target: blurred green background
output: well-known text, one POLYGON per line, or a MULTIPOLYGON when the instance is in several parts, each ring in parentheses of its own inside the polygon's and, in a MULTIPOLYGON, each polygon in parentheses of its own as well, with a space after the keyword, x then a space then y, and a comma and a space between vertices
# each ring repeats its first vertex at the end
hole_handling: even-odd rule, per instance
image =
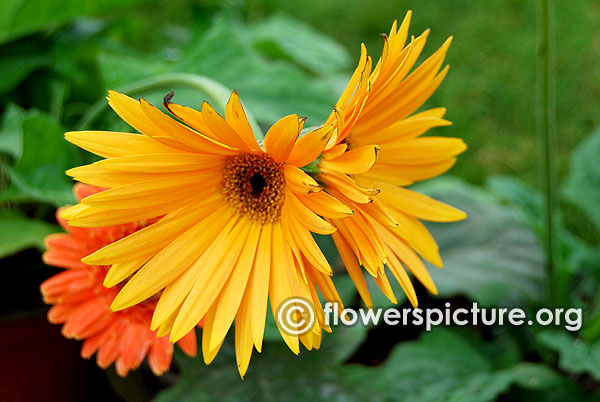
MULTIPOLYGON (((510 304, 537 307, 545 300, 543 258, 538 239, 541 229, 537 186, 536 93, 537 2, 513 0, 415 1, 306 0, 299 2, 235 0, 220 1, 68 0, 60 2, 37 0, 4 0, 0 17, 0 260, 0 280, 14 285, 0 297, 0 313, 11 320, 15 313, 45 312, 36 289, 41 281, 56 271, 38 261, 44 235, 57 231, 53 218, 55 207, 72 202, 71 183, 64 170, 95 159, 64 141, 63 132, 76 129, 131 130, 105 107, 106 89, 116 89, 160 105, 163 96, 174 88, 177 102, 198 108, 207 95, 168 79, 175 73, 203 74, 240 93, 241 99, 263 128, 290 112, 308 116, 308 125, 318 125, 327 117, 357 61, 362 41, 376 60, 383 44, 379 33, 388 32, 394 19, 402 19, 407 10, 413 10, 412 35, 432 28, 423 56, 429 56, 450 35, 455 37, 447 57, 451 72, 427 105, 447 107, 452 126, 432 131, 436 135, 463 137, 469 148, 451 172, 452 178, 421 186, 423 190, 468 211, 469 221, 454 225, 431 225, 446 264, 444 271, 434 273, 441 297, 434 300, 418 289, 424 306, 436 306, 446 300, 461 304, 472 300, 491 306, 510 304)), ((326 351, 315 357, 293 359, 277 349, 268 350, 242 387, 230 361, 220 370, 180 359, 185 381, 160 400, 210 400, 226 390, 238 401, 273 363, 284 372, 289 365, 334 367, 326 378, 306 379, 292 369, 290 375, 317 382, 321 397, 326 387, 354 389, 338 401, 362 395, 348 384, 361 384, 386 400, 396 399, 383 391, 397 376, 415 376, 409 365, 402 365, 404 353, 419 363, 415 383, 403 382, 394 390, 412 400, 439 400, 439 395, 452 395, 455 400, 483 400, 532 397, 549 400, 586 398, 598 390, 600 375, 600 317, 596 312, 599 279, 600 175, 598 134, 591 136, 598 124, 600 105, 600 2, 589 0, 555 2, 555 31, 556 163, 559 177, 560 299, 565 306, 585 306, 586 323, 582 332, 586 348, 573 365, 560 360, 556 351, 573 355, 572 339, 560 332, 541 335, 539 329, 474 329, 464 332, 446 330, 420 338, 421 330, 407 328, 402 335, 381 329, 339 335, 327 349, 336 357, 327 362, 326 351), (381 365, 378 372, 342 369, 334 365, 352 361, 369 365, 381 365), (473 358, 465 364, 457 354, 448 357, 436 372, 437 356, 453 348, 473 358), (440 381, 439 375, 447 378, 429 393, 407 393, 419 383, 440 381), (401 340, 400 349, 384 359, 401 340), (348 342, 345 353, 334 352, 348 342), (464 363, 454 376, 447 373, 464 363), (200 384, 210 390, 200 396, 200 384), (541 386, 531 386, 536 377, 541 386)), ((177 382, 178 374, 164 377, 159 385, 138 373, 123 382, 109 372, 112 386, 127 400, 142 400, 177 382)), ((95 373, 90 387, 100 387, 103 381, 91 363, 85 370, 95 373)), ((119 398, 109 391, 95 395, 87 391, 87 398, 119 398)), ((338 286, 353 298, 351 287, 342 277, 338 286)), ((280 392, 297 392, 297 388, 273 385, 280 392)))
MULTIPOLYGON (((0 39, 3 43, 0 65, 3 76, 0 91, 2 109, 13 103, 49 111, 69 129, 90 103, 102 98, 108 88, 120 88, 131 81, 166 71, 184 71, 205 74, 240 92, 254 113, 265 123, 271 123, 284 113, 296 112, 307 114, 315 126, 324 118, 358 57, 360 43, 364 42, 375 59, 381 48, 380 33, 387 32, 394 18, 402 18, 408 9, 415 11, 411 31, 415 36, 427 28, 433 28, 424 54, 430 54, 451 34, 455 39, 447 58, 452 70, 429 104, 447 106, 453 126, 445 129, 443 135, 463 137, 470 148, 458 162, 452 173, 480 185, 489 174, 515 174, 531 185, 536 185, 535 99, 536 7, 533 1, 504 0, 447 2, 427 1, 327 1, 309 0, 301 2, 261 1, 188 1, 150 2, 137 0, 93 2, 89 1, 46 2, 9 1, 3 16, 0 39), (305 23, 342 45, 329 60, 312 59, 309 45, 299 36, 300 49, 294 50, 294 28, 286 25, 287 17, 305 23), (311 82, 306 88, 298 80, 309 77, 311 82), (292 61, 296 65, 282 65, 280 61, 292 61), (272 15, 286 18, 271 20, 272 15)), ((557 164, 561 179, 568 173, 568 154, 582 138, 596 127, 600 73, 594 62, 600 58, 600 45, 596 33, 600 27, 600 5, 593 1, 582 0, 574 2, 556 2, 556 36, 557 164)), ((576 211, 569 211, 568 224, 593 237, 593 232, 576 211)))

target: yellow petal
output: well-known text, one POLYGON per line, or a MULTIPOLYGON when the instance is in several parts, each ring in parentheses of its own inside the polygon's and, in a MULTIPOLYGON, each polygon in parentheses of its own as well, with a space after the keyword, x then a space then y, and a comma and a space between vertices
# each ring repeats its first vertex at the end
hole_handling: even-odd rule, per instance
MULTIPOLYGON (((307 270, 309 272, 308 279, 308 286, 312 303, 316 314, 317 321, 317 325, 313 328, 318 331, 312 333, 320 337, 322 333, 321 328, 328 332, 331 332, 331 328, 325 324, 325 317, 324 313, 319 296, 317 293, 313 278, 314 276, 318 276, 327 279, 331 278, 322 274, 312 268, 309 263, 306 262, 307 270)), ((313 338, 311 347, 312 346, 316 348, 315 344, 320 343, 313 338)), ((327 296, 324 296, 327 301, 335 302, 336 301, 327 299, 327 296)))
POLYGON ((377 276, 373 278, 375 282, 383 293, 389 299, 391 303, 396 304, 397 300, 392 289, 386 274, 382 272, 377 276))
POLYGON ((162 131, 148 119, 142 110, 139 101, 136 100, 128 96, 109 89, 109 97, 108 95, 109 106, 127 123, 133 128, 139 132, 151 137, 163 135, 168 136, 168 133, 162 131))
POLYGON ((135 259, 125 262, 113 264, 107 274, 104 280, 103 285, 108 288, 114 286, 130 276, 137 271, 140 267, 146 263, 150 256, 147 256, 135 259))
POLYGON ((204 323, 202 335, 202 349, 204 360, 207 365, 211 363, 214 359, 218 353, 223 342, 220 343, 211 349, 209 342, 214 326, 214 322, 217 316, 216 310, 213 306, 207 313, 204 319, 204 323))
POLYGON ((430 164, 406 165, 408 164, 389 164, 381 162, 377 162, 375 166, 370 170, 362 175, 361 178, 367 178, 379 182, 385 182, 396 185, 406 186, 418 181, 424 180, 441 175, 453 167, 456 162, 456 158, 450 158, 443 161, 430 164))
POLYGON ((322 187, 310 176, 300 169, 295 166, 290 165, 286 163, 284 170, 286 186, 296 193, 303 194, 307 194, 315 192, 321 191, 322 187))
POLYGON ((419 165, 440 162, 455 156, 465 151, 466 146, 462 139, 458 138, 444 137, 421 137, 417 138, 397 141, 388 143, 382 148, 377 162, 395 164, 415 164, 419 165))
POLYGON ((140 154, 129 156, 119 157, 102 160, 91 165, 92 166, 115 171, 149 173, 183 172, 213 168, 224 163, 226 157, 219 155, 185 154, 140 154))
MULTIPOLYGON (((153 330, 169 321, 172 315, 175 310, 179 311, 183 303, 187 297, 204 267, 205 263, 210 255, 210 253, 206 253, 182 274, 168 285, 164 289, 158 302, 152 318, 151 327, 153 330)), ((210 244, 212 248, 222 243, 223 239, 229 234, 238 221, 238 215, 228 218, 226 225, 221 229, 219 234, 212 236, 214 241, 210 244)), ((176 317, 174 317, 171 326, 170 333, 176 317)), ((201 316, 198 321, 202 320, 201 316)), ((216 216, 220 216, 217 212, 216 216)))
MULTIPOLYGON (((294 296, 290 281, 296 280, 296 276, 294 272, 294 267, 286 254, 287 250, 286 241, 283 236, 280 222, 273 224, 272 237, 272 258, 269 293, 271 307, 274 317, 277 313, 278 307, 287 299, 294 296)), ((283 330, 276 318, 276 322, 280 333, 285 342, 295 355, 299 353, 299 341, 298 336, 289 334, 283 330)))
POLYGON ((340 143, 323 153, 323 159, 325 160, 329 160, 334 159, 338 157, 344 153, 348 147, 349 146, 345 143, 340 143))
POLYGON ((75 180, 84 183, 106 188, 113 188, 150 180, 172 178, 180 176, 180 172, 162 173, 143 173, 132 171, 121 171, 117 173, 115 170, 107 169, 94 164, 76 167, 68 170, 65 172, 75 180))
POLYGON ((201 111, 204 121, 207 126, 214 134, 220 138, 222 142, 234 148, 244 151, 250 151, 249 147, 236 131, 214 110, 211 105, 206 102, 203 102, 201 111))
POLYGON ((375 145, 367 145, 352 149, 346 152, 334 159, 325 160, 320 163, 321 169, 325 170, 329 169, 348 174, 359 174, 368 171, 375 163, 379 151, 379 147, 375 145))
POLYGON ((353 144, 358 145, 378 144, 384 147, 386 143, 395 141, 401 138, 406 140, 420 136, 431 128, 451 125, 451 122, 442 118, 446 112, 446 108, 434 108, 413 115, 404 119, 399 120, 392 124, 384 130, 363 133, 352 137, 353 144))
POLYGON ((329 190, 329 193, 333 196, 344 201, 347 199, 359 204, 366 204, 372 202, 372 196, 377 195, 380 190, 366 188, 361 186, 348 176, 347 175, 331 172, 330 172, 320 174, 320 179, 324 182, 329 190))
MULTIPOLYGON (((312 264, 308 263, 306 264, 309 277, 315 282, 318 287, 324 298, 328 302, 337 303, 343 311, 343 303, 337 290, 332 280, 332 276, 325 275, 317 270, 312 264)), ((317 301, 315 304, 315 308, 321 305, 317 296, 317 301)), ((308 286, 311 287, 312 283, 308 286)))
POLYGON ((272 228, 271 224, 265 224, 262 229, 255 262, 249 282, 249 292, 250 314, 252 318, 251 323, 251 330, 253 341, 258 351, 261 351, 266 319, 271 267, 272 261, 271 253, 272 251, 272 228))
POLYGON ((260 153, 261 149, 257 142, 239 98, 238 92, 234 91, 231 95, 225 110, 225 120, 237 133, 251 150, 260 153))
POLYGON ((441 72, 430 81, 419 83, 419 88, 412 90, 408 95, 401 91, 394 92, 395 99, 386 99, 386 102, 394 106, 374 111, 372 116, 362 115, 363 121, 367 122, 354 130, 353 135, 361 135, 359 133, 380 131, 388 128, 399 120, 407 117, 413 113, 427 101, 443 81, 449 70, 449 66, 446 66, 441 72))
POLYGON ((140 102, 125 95, 114 91, 109 91, 109 98, 108 96, 109 105, 120 117, 132 127, 138 131, 170 147, 190 152, 196 152, 196 149, 172 137, 165 131, 146 116, 142 109, 140 102))
POLYGON ((373 304, 367 284, 361 269, 356 260, 356 258, 347 242, 339 231, 332 234, 332 237, 343 261, 347 271, 355 285, 362 299, 368 308, 372 308, 373 304))
POLYGON ((388 101, 402 86, 402 82, 415 64, 421 53, 426 43, 430 30, 426 30, 418 39, 413 39, 409 45, 403 49, 399 46, 399 41, 393 40, 390 44, 391 49, 388 54, 388 58, 391 62, 387 67, 391 77, 384 74, 377 75, 377 80, 373 84, 373 91, 366 104, 363 111, 363 121, 358 123, 355 127, 356 133, 363 133, 368 131, 369 123, 376 122, 375 119, 368 119, 378 112, 382 115, 382 104, 391 105, 395 106, 386 108, 396 112, 395 105, 388 101), (390 58, 389 54, 394 54, 390 58))
POLYGON ((230 276, 219 295, 214 307, 216 316, 210 336, 209 345, 209 349, 212 350, 222 342, 235 317, 243 296, 253 264, 258 245, 259 238, 261 231, 261 224, 252 222, 244 247, 230 276))
POLYGON ((361 256, 360 260, 362 264, 372 276, 376 277, 383 268, 386 258, 384 247, 378 232, 374 229, 373 224, 369 220, 365 218, 364 213, 359 209, 356 210, 359 212, 344 221, 348 231, 352 233, 352 235, 356 242, 358 251, 361 256))
POLYGON ((390 250, 398 257, 418 280, 433 294, 437 294, 437 289, 427 269, 421 260, 409 246, 399 238, 392 233, 388 228, 379 232, 387 246, 388 245, 390 250))
POLYGON ((177 210, 190 202, 201 201, 196 198, 189 198, 184 200, 180 200, 176 202, 165 203, 153 205, 151 208, 146 207, 126 209, 105 209, 92 207, 82 204, 76 205, 67 209, 61 213, 61 217, 68 220, 69 225, 79 227, 94 227, 109 226, 147 220, 153 218, 159 217, 173 211, 177 210))
POLYGON ((379 196, 380 199, 392 205, 397 209, 405 213, 416 217, 420 219, 437 222, 451 222, 461 220, 466 218, 466 214, 460 210, 443 203, 423 194, 407 189, 400 187, 388 185, 382 186, 382 192, 379 196))
POLYGON ((83 259, 85 262, 91 265, 109 265, 130 260, 131 256, 153 254, 198 222, 211 215, 216 217, 214 213, 222 202, 222 196, 216 196, 211 199, 207 199, 204 203, 174 211, 157 222, 106 246, 83 259))
POLYGON ((252 333, 252 307, 249 295, 249 290, 247 288, 236 316, 235 331, 235 343, 236 359, 238 368, 241 378, 243 378, 248 368, 253 348, 252 333))
POLYGON ((177 316, 180 310, 180 304, 178 307, 173 310, 172 310, 170 315, 167 319, 163 321, 162 325, 158 329, 152 326, 152 330, 156 330, 157 332, 156 333, 157 337, 162 337, 170 333, 172 329, 175 319, 177 316))
POLYGON ((201 193, 207 196, 219 190, 214 189, 223 177, 216 174, 192 172, 183 174, 173 178, 166 178, 132 184, 111 189, 90 196, 83 199, 82 203, 86 205, 102 208, 109 208, 122 209, 148 207, 158 204, 175 201, 196 195, 201 193))
POLYGON ((321 153, 327 144, 333 133, 334 126, 329 124, 308 133, 302 136, 296 141, 286 162, 288 164, 300 167, 307 165, 316 159, 321 153))
POLYGON ((393 209, 391 211, 399 225, 391 230, 397 235, 404 240, 427 261, 438 267, 442 268, 442 261, 439 252, 439 248, 435 240, 426 227, 418 219, 393 209))
POLYGON ((388 209, 384 203, 380 199, 379 195, 373 198, 373 202, 369 204, 364 204, 360 206, 361 210, 370 217, 380 223, 388 227, 394 228, 398 226, 398 223, 395 219, 393 215, 388 209))
POLYGON ((206 124, 201 112, 191 108, 179 105, 175 103, 170 102, 164 105, 169 112, 189 126, 200 133, 222 144, 223 142, 220 137, 211 131, 206 124))
POLYGON ((138 134, 101 131, 75 131, 65 133, 65 139, 81 148, 100 156, 107 158, 139 154, 170 153, 183 153, 184 151, 164 145, 150 137, 138 134))
POLYGON ((245 218, 241 218, 230 233, 221 233, 208 250, 196 263, 203 267, 182 306, 181 311, 176 320, 170 337, 170 341, 177 341, 188 333, 206 313, 218 296, 231 272, 233 265, 238 258, 242 250, 250 229, 249 221, 245 218))
POLYGON ((345 108, 350 100, 354 94, 357 86, 358 85, 367 62, 368 57, 367 50, 364 44, 361 44, 361 53, 359 61, 357 67, 354 72, 346 88, 335 105, 341 108, 345 108))
POLYGON ((323 191, 306 195, 298 195, 299 200, 312 211, 313 211, 319 215, 330 218, 342 218, 353 215, 353 211, 342 202, 323 191))
POLYGON ((299 120, 296 114, 284 117, 275 123, 266 133, 264 144, 266 152, 277 162, 282 162, 286 161, 292 151, 299 134, 299 120))
POLYGON ((336 229, 336 228, 318 216, 298 200, 298 198, 290 190, 286 190, 286 198, 284 208, 289 208, 291 213, 296 217, 302 226, 314 233, 325 235, 333 233, 336 229))
POLYGON ((162 249, 126 283, 113 302, 111 307, 114 311, 132 306, 154 295, 170 283, 199 259, 209 246, 217 233, 229 220, 222 209, 219 214, 214 214, 207 219, 197 224, 170 242, 166 247, 162 249))
POLYGON ((141 108, 147 118, 159 128, 163 132, 201 153, 222 154, 226 155, 236 153, 229 148, 208 138, 203 136, 169 117, 143 99, 140 99, 141 108))
POLYGON ((315 266, 320 271, 331 276, 332 272, 331 267, 310 233, 306 228, 304 228, 294 215, 288 213, 282 218, 285 219, 290 226, 291 230, 290 230, 293 240, 300 249, 309 262, 315 266))
POLYGON ((402 265, 391 250, 387 249, 388 260, 387 263, 388 266, 397 280, 400 284, 403 290, 414 308, 418 308, 418 302, 415 290, 410 279, 402 265))

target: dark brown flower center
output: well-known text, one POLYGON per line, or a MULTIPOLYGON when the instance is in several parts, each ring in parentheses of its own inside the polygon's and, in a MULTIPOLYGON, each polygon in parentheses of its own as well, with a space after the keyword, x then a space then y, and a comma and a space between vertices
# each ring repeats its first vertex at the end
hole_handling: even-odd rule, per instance
POLYGON ((281 210, 284 200, 284 181, 283 163, 277 163, 267 154, 241 154, 227 157, 224 168, 224 177, 222 190, 228 202, 232 204, 238 213, 260 223, 272 222, 280 219, 281 210))

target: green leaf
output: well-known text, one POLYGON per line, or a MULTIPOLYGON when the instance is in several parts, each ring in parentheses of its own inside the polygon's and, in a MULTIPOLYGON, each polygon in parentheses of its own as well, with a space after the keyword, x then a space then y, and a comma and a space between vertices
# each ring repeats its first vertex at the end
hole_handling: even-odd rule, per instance
POLYGON ((168 66, 162 60, 150 57, 143 54, 136 53, 134 50, 126 48, 118 48, 116 53, 115 51, 110 52, 106 50, 100 53, 97 60, 104 83, 108 89, 116 89, 126 84, 159 74, 166 72, 168 66))
POLYGON ((105 0, 101 1, 85 0, 66 0, 58 2, 42 0, 6 0, 2 6, 2 13, 0 13, 0 43, 38 31, 55 27, 65 23, 78 16, 92 16, 115 11, 145 1, 143 0, 105 0))
POLYGON ((250 31, 251 39, 255 47, 272 58, 289 59, 317 74, 332 73, 349 68, 350 58, 346 49, 338 43, 307 25, 284 15, 275 15, 252 27, 250 31))
POLYGON ((264 340, 270 342, 283 342, 283 340, 280 333, 274 318, 274 317, 269 304, 268 308, 266 320, 265 325, 265 329, 263 337, 264 340))
POLYGON ((492 194, 457 179, 445 178, 419 185, 418 189, 437 199, 464 210, 469 215, 465 221, 449 224, 429 224, 428 226, 439 245, 445 268, 441 270, 431 266, 430 271, 442 296, 466 295, 484 305, 496 305, 508 302, 517 302, 525 300, 537 300, 542 297, 545 284, 544 259, 534 232, 528 227, 519 211, 501 204, 492 194))
POLYGON ((553 350, 559 352, 559 367, 569 372, 577 374, 588 373, 597 380, 600 380, 600 341, 589 343, 581 339, 562 331, 549 331, 542 332, 537 335, 537 339, 540 343, 553 350))
POLYGON ((598 164, 598 155, 600 155, 600 131, 596 131, 580 143, 573 152, 570 159, 570 171, 563 189, 563 194, 566 200, 579 208, 586 213, 599 230, 600 228, 600 210, 598 207, 600 204, 600 189, 598 185, 600 182, 600 164, 598 164))
POLYGON ((262 354, 255 356, 244 379, 240 380, 234 359, 232 342, 226 342, 219 355, 209 368, 198 359, 178 359, 183 372, 180 382, 173 387, 159 394, 156 400, 160 402, 178 401, 228 401, 251 400, 272 401, 287 400, 304 401, 321 400, 344 401, 397 401, 400 395, 403 401, 483 401, 492 400, 509 389, 514 384, 527 389, 538 391, 552 390, 561 386, 564 381, 557 373, 542 365, 523 363, 505 369, 495 370, 492 363, 485 355, 469 342, 449 329, 439 328, 430 333, 426 333, 418 340, 397 345, 382 366, 368 367, 356 364, 347 365, 341 364, 364 338, 364 330, 360 328, 336 328, 333 335, 325 335, 322 350, 302 353, 294 357, 284 344, 266 344, 262 354))
POLYGON ((0 71, 2 71, 2 80, 0 80, 0 94, 4 94, 12 90, 16 87, 31 73, 35 70, 50 63, 50 58, 47 54, 43 54, 41 50, 34 45, 20 44, 8 48, 4 47, 0 50, 0 71))
POLYGON ((213 78, 229 88, 238 90, 242 100, 254 116, 262 123, 272 124, 283 116, 296 113, 301 116, 309 116, 308 126, 321 123, 330 113, 335 102, 338 91, 330 82, 313 79, 297 67, 285 61, 279 60, 272 62, 266 61, 259 52, 253 49, 248 39, 249 33, 245 26, 225 18, 216 18, 212 26, 200 37, 195 37, 184 51, 181 59, 173 66, 173 70, 204 75, 213 78))
POLYGON ((63 135, 64 131, 58 123, 49 116, 40 112, 30 112, 27 117, 22 120, 23 146, 23 151, 22 155, 13 168, 7 165, 3 166, 10 179, 9 189, 0 195, 0 201, 11 201, 34 200, 51 203, 56 206, 73 203, 74 199, 71 188, 73 182, 63 173, 68 169, 77 164, 78 158, 74 147, 64 140, 63 135))
POLYGON ((23 136, 22 123, 26 115, 25 111, 17 105, 10 103, 4 114, 0 131, 0 151, 8 154, 17 159, 21 157, 23 150, 23 136))
POLYGON ((349 379, 367 397, 375 390, 386 393, 382 400, 393 400, 394 396, 402 395, 402 401, 484 401, 493 400, 500 394, 504 392, 514 383, 530 389, 546 389, 560 384, 560 376, 545 366, 524 363, 502 370, 494 370, 491 362, 472 344, 448 328, 436 328, 434 332, 424 333, 419 340, 399 344, 382 366, 374 369, 363 368, 355 371, 349 379))
MULTIPOLYGON (((502 176, 488 178, 486 183, 490 190, 502 200, 507 202, 522 212, 525 220, 532 229, 537 233, 540 240, 543 239, 542 220, 541 208, 542 202, 542 198, 539 192, 522 181, 514 177, 502 176)), ((560 250, 563 261, 567 263, 572 271, 575 271, 592 267, 598 266, 596 255, 598 251, 592 249, 579 238, 574 235, 566 228, 562 214, 558 213, 555 220, 555 231, 560 241, 560 250)), ((595 270, 600 274, 600 269, 595 270)))
MULTIPOLYGON (((8 189, 0 193, 0 202, 16 202, 14 203, 36 201, 50 204, 57 207, 76 203, 72 190, 71 184, 66 182, 61 184, 54 188, 46 188, 41 184, 32 184, 22 177, 10 167, 4 166, 10 181, 10 185, 8 189)), ((40 179, 48 178, 52 173, 52 169, 42 169, 38 172, 42 174, 33 177, 35 183, 40 179)), ((58 178, 56 177, 52 181, 58 184, 58 178)))
POLYGON ((177 354, 176 358, 183 371, 183 376, 177 385, 159 394, 156 401, 160 402, 173 401, 181 402, 218 400, 223 401, 257 400, 266 401, 295 400, 321 400, 330 398, 335 401, 360 401, 353 391, 338 380, 337 370, 341 361, 354 351, 356 344, 364 340, 365 330, 359 327, 338 329, 335 336, 324 334, 322 348, 317 351, 302 350, 299 356, 294 356, 284 343, 266 343, 261 354, 254 353, 250 367, 244 379, 240 379, 233 353, 233 342, 226 341, 215 360, 209 367, 203 363, 201 358, 190 359, 177 354))
POLYGON ((0 259, 28 248, 35 247, 42 250, 44 246, 44 238, 49 234, 60 231, 58 227, 39 220, 28 218, 20 215, 15 212, 5 210, 0 212, 0 259))
POLYGON ((516 177, 504 176, 496 176, 486 179, 486 185, 495 195, 521 210, 532 228, 537 228, 540 224, 540 220, 541 216, 540 211, 542 200, 541 196, 538 191, 528 186, 516 177))
MULTIPOLYGON (((180 73, 193 74, 208 77, 233 90, 238 90, 245 108, 261 123, 268 126, 286 115, 295 114, 309 117, 308 124, 318 125, 327 118, 339 92, 339 77, 330 75, 316 78, 294 63, 296 59, 267 61, 263 54, 253 47, 251 40, 253 30, 234 20, 219 16, 208 29, 200 32, 183 50, 180 58, 171 63, 156 60, 156 56, 118 47, 102 51, 97 59, 104 86, 113 89, 124 88, 134 82, 143 82, 163 74, 180 73)), ((208 100, 214 103, 214 99, 207 98, 205 94, 178 85, 158 91, 144 92, 143 96, 160 100, 172 89, 176 92, 176 102, 199 109, 203 101, 208 100)), ((332 44, 324 44, 326 48, 332 44)))

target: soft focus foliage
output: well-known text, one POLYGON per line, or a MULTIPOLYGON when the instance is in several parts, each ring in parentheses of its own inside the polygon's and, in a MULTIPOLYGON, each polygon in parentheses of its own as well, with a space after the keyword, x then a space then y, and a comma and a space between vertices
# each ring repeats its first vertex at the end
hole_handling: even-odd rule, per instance
POLYGON ((497 197, 484 190, 453 179, 441 179, 418 186, 430 195, 448 202, 452 205, 459 205, 468 215, 470 219, 451 225, 431 224, 433 234, 440 247, 444 252, 444 270, 438 270, 431 267, 432 275, 442 296, 449 297, 459 294, 467 295, 473 300, 484 306, 515 304, 525 301, 543 301, 545 285, 542 253, 535 236, 514 207, 501 204, 497 197))
POLYGON ((284 358, 286 351, 279 345, 268 348, 259 363, 251 367, 242 385, 232 378, 236 371, 231 363, 232 356, 225 356, 208 367, 197 361, 182 362, 187 372, 195 372, 197 376, 183 378, 178 385, 160 395, 158 402, 183 401, 209 401, 213 400, 232 401, 251 399, 279 400, 283 399, 353 401, 376 400, 429 401, 481 401, 492 400, 505 391, 513 384, 534 392, 555 390, 565 383, 564 379, 548 368, 539 364, 512 362, 506 366, 498 365, 493 355, 486 353, 482 345, 473 345, 458 332, 446 329, 439 329, 432 333, 425 333, 417 340, 398 344, 380 367, 370 368, 356 364, 340 365, 364 330, 356 327, 344 330, 322 346, 320 352, 298 357, 291 366, 284 358), (340 349, 347 354, 339 354, 340 349))

